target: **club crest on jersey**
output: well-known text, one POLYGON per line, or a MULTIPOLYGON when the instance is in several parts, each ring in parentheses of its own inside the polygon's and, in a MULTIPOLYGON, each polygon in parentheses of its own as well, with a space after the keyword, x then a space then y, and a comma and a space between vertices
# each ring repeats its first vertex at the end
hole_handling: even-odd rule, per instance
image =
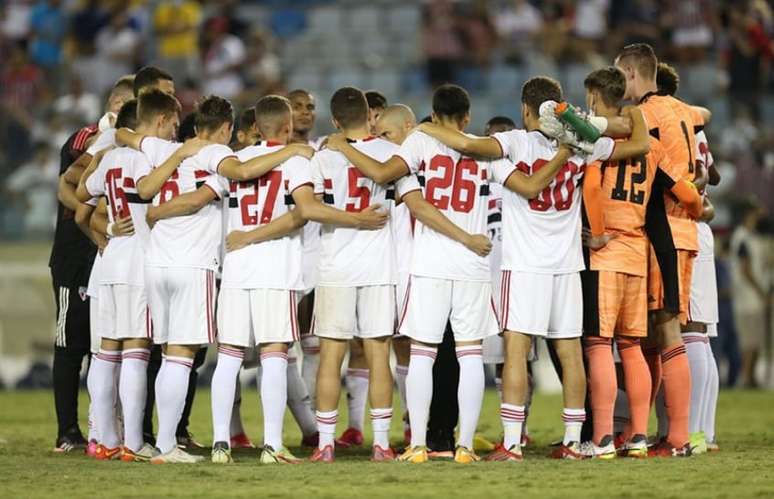
POLYGON ((87 292, 87 287, 81 286, 80 286, 78 290, 79 297, 80 297, 82 301, 86 301, 87 297, 88 297, 87 292))

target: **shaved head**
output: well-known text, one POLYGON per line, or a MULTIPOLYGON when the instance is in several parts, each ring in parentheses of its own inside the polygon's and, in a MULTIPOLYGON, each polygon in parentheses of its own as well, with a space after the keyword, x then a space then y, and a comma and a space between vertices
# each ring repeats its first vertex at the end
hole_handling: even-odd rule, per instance
POLYGON ((395 104, 388 107, 383 111, 378 120, 375 127, 376 135, 396 144, 401 144, 405 139, 408 134, 416 125, 416 118, 412 110, 407 106, 403 104, 395 104))

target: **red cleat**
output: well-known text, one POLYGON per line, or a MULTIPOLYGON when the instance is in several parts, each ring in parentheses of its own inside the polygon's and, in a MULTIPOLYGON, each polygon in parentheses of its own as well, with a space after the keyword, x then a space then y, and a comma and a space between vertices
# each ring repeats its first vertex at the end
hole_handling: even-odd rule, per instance
POLYGON ((648 457, 689 457, 692 455, 690 445, 688 443, 683 446, 678 448, 674 447, 666 441, 662 441, 648 450, 648 457))
POLYGON ((301 447, 309 448, 313 448, 318 446, 319 442, 319 433, 315 432, 314 434, 303 436, 301 443, 301 447))
POLYGON ((355 428, 350 427, 344 431, 340 438, 335 440, 335 445, 344 448, 363 446, 364 439, 363 435, 361 431, 355 428))
POLYGON ((576 442, 572 442, 568 445, 563 444, 553 450, 550 456, 551 458, 556 459, 579 460, 584 459, 584 457, 580 452, 580 445, 576 442))
POLYGON ((623 433, 617 433, 615 436, 614 441, 614 445, 617 450, 619 450, 623 448, 626 442, 625 438, 623 433))
POLYGON ((502 444, 497 444, 494 450, 484 458, 484 461, 495 462, 518 462, 523 461, 523 456, 520 449, 516 445, 512 446, 510 450, 505 448, 502 444))
POLYGON ((255 449, 256 447, 245 433, 243 432, 239 434, 231 437, 230 441, 230 445, 231 449, 255 449))
POLYGON ((327 445, 322 449, 316 448, 313 453, 310 459, 311 462, 328 463, 333 463, 335 459, 333 446, 327 445))
POLYGON ((109 448, 99 443, 96 448, 95 455, 95 460, 112 460, 120 458, 121 450, 121 446, 114 448, 109 448))
POLYGON ((394 450, 390 448, 384 449, 377 445, 374 445, 371 460, 373 462, 387 462, 396 460, 396 456, 394 450))

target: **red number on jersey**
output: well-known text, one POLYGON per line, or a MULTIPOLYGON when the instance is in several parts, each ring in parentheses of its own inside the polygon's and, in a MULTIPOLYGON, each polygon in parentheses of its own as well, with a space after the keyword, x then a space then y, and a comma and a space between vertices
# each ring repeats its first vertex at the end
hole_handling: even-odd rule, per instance
POLYGON ((282 183, 282 172, 278 171, 271 171, 260 178, 260 187, 267 187, 264 205, 261 216, 261 223, 264 224, 271 222, 274 208, 279 189, 282 183))
POLYGON ((166 182, 162 186, 159 193, 159 204, 162 204, 171 200, 180 195, 180 189, 177 181, 179 177, 177 169, 166 182))
POLYGON ((106 182, 108 198, 113 220, 126 217, 130 215, 127 197, 123 189, 122 168, 114 168, 107 171, 105 181, 106 182))
MULTIPOLYGON (((558 211, 564 211, 569 209, 572 205, 575 188, 575 176, 581 171, 581 167, 573 163, 568 162, 559 170, 553 182, 547 187, 535 198, 529 200, 529 205, 532 210, 544 212, 553 207, 558 211), (563 186, 567 191, 566 197, 563 191, 563 186)), ((541 159, 537 159, 531 167, 523 162, 516 165, 517 169, 528 175, 532 174, 540 170, 548 161, 541 159)))
POLYGON ((476 183, 472 180, 466 180, 463 173, 468 172, 475 177, 478 173, 478 164, 473 160, 469 158, 461 158, 456 166, 451 201, 451 206, 454 211, 465 213, 469 213, 473 207, 476 195, 476 183))
POLYGON ((251 209, 259 203, 259 194, 262 190, 266 193, 263 206, 260 217, 260 224, 266 224, 272 221, 274 207, 276 199, 282 180, 282 173, 278 171, 271 171, 260 178, 252 181, 238 183, 240 189, 252 189, 252 191, 241 196, 239 203, 241 212, 243 226, 253 226, 259 224, 258 214, 251 209))
POLYGON ((470 212, 473 208, 476 196, 476 182, 465 178, 465 172, 469 173, 474 177, 479 173, 478 163, 469 158, 463 158, 455 165, 451 157, 443 155, 437 155, 430 160, 429 171, 443 170, 441 177, 435 177, 427 180, 425 195, 428 201, 440 210, 447 210, 451 204, 452 210, 464 213, 470 212), (436 189, 446 189, 452 187, 451 196, 445 195, 436 196, 436 189))
POLYGON ((369 179, 363 175, 356 167, 352 166, 348 168, 348 198, 353 201, 346 204, 344 209, 348 212, 360 212, 370 205, 370 198, 371 192, 369 187, 361 184, 369 182, 369 179))
POLYGON ((425 193, 427 201, 440 210, 444 210, 448 209, 450 199, 448 195, 444 195, 436 197, 435 189, 445 189, 451 186, 454 176, 454 164, 451 157, 443 155, 437 155, 431 159, 429 166, 427 170, 432 171, 443 170, 443 177, 434 177, 427 180, 425 193))

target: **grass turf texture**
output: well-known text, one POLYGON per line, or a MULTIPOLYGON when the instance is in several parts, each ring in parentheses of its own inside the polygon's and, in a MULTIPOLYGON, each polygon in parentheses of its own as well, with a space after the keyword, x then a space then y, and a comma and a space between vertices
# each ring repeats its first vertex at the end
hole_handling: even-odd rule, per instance
MULTIPOLYGON (((560 418, 561 398, 556 395, 537 395, 528 426, 536 444, 527 450, 524 463, 478 463, 465 466, 442 460, 422 465, 399 463, 376 464, 368 462, 368 449, 340 450, 334 465, 308 463, 298 466, 259 466, 256 451, 234 451, 236 463, 228 466, 210 464, 156 466, 142 463, 96 462, 79 453, 60 455, 52 453, 55 420, 51 393, 46 391, 29 392, 0 392, 0 497, 139 497, 309 497, 320 498, 373 497, 566 497, 655 497, 661 499, 673 497, 773 497, 774 493, 774 400, 770 392, 722 392, 718 417, 721 452, 688 459, 666 459, 563 462, 547 459, 548 443, 562 434, 560 418)), ((211 431, 209 393, 203 389, 198 395, 193 411, 191 431, 203 442, 210 443, 211 431)), ((501 431, 496 393, 488 391, 479 429, 488 439, 497 440, 501 431)), ((248 433, 257 443, 261 438, 256 392, 244 390, 242 410, 248 433)), ((295 448, 301 437, 289 414, 286 418, 286 441, 298 456, 308 457, 311 452, 295 448)), ((394 417, 391 438, 394 443, 402 441, 400 422, 394 417)), ((86 395, 81 396, 81 413, 87 406, 86 395)), ((344 407, 340 408, 341 419, 346 419, 344 407)), ((339 433, 344 430, 343 420, 339 425, 339 433)))

